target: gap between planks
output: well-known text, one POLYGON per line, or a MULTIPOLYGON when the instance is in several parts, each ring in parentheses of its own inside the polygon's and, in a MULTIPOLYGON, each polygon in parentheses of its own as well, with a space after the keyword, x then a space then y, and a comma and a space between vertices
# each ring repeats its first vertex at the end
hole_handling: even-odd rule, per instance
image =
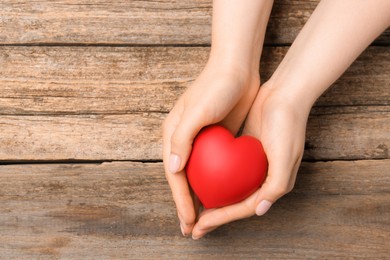
MULTIPOLYGON (((156 164, 163 163, 163 160, 155 160, 14 160, 4 161, 0 160, 0 166, 13 165, 44 165, 49 164, 53 165, 58 164, 69 164, 92 165, 98 165, 114 163, 131 163, 152 164, 156 164)), ((347 159, 328 159, 318 160, 302 159, 301 164, 306 163, 317 163, 315 162, 321 163, 344 162, 349 162, 372 161, 381 161, 388 160, 383 158, 357 159, 351 159, 345 158, 347 159)))

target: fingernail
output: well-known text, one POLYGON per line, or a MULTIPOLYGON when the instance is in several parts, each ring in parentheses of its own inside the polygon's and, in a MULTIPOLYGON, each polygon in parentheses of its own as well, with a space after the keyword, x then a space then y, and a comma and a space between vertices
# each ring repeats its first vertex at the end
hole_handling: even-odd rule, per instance
POLYGON ((272 203, 266 200, 264 200, 260 202, 256 208, 256 215, 261 216, 265 214, 270 208, 272 205, 272 203))
POLYGON ((180 164, 180 157, 174 154, 171 154, 169 160, 169 170, 171 173, 175 173, 179 170, 180 164))
POLYGON ((187 236, 186 235, 183 228, 182 224, 180 222, 180 228, 183 236, 187 236))
POLYGON ((192 239, 195 240, 197 240, 201 238, 201 236, 196 236, 192 235, 192 239))

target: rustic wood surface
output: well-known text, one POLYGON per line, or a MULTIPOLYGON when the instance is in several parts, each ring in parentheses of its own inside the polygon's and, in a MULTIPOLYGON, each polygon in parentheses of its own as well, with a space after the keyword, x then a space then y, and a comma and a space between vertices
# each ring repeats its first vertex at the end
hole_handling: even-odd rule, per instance
POLYGON ((209 259, 261 257, 262 259, 334 257, 367 257, 386 258, 390 252, 389 236, 390 200, 389 174, 390 160, 304 163, 300 170, 295 189, 273 206, 269 214, 240 221, 224 226, 198 242, 181 237, 169 188, 165 179, 161 163, 138 163, 120 162, 97 164, 62 164, 6 165, 0 166, 0 232, 0 255, 7 259, 47 258, 76 259, 171 258, 209 259))
MULTIPOLYGON (((1 15, 0 20, 0 44, 130 44, 210 44, 212 0, 201 0, 193 1, 189 0, 141 1, 111 1, 103 0, 81 1, 62 0, 50 1, 23 1, 3 0, 0 4, 1 15)), ((266 44, 287 44, 292 42, 317 5, 320 0, 276 0, 271 16, 266 39, 266 44)), ((390 31, 386 31, 376 42, 380 44, 390 43, 390 31)))
MULTIPOLYGON (((120 114, 138 112, 168 112, 178 98, 201 71, 207 60, 209 48, 198 47, 194 48, 188 47, 172 48, 163 47, 135 48, 120 47, 115 48, 101 47, 0 47, 0 114, 24 115, 93 114, 120 114)), ((390 105, 390 49, 386 47, 371 47, 366 51, 317 103, 318 106, 373 105, 390 105)), ((270 47, 264 49, 261 67, 262 80, 266 82, 287 51, 287 47, 270 47)))
MULTIPOLYGON (((304 158, 294 191, 279 200, 265 216, 243 220, 224 226, 198 242, 181 236, 170 191, 165 179, 161 159, 161 123, 177 99, 198 75, 207 61, 210 43, 212 0, 113 1, 103 0, 79 1, 62 0, 46 1, 19 1, 5 0, 0 3, 0 259, 179 259, 224 259, 361 258, 386 259, 390 254, 390 174, 390 29, 383 33, 348 70, 316 103, 309 118, 304 158)), ((291 43, 320 0, 276 0, 267 32, 261 65, 262 82, 266 81, 282 59, 291 43)))

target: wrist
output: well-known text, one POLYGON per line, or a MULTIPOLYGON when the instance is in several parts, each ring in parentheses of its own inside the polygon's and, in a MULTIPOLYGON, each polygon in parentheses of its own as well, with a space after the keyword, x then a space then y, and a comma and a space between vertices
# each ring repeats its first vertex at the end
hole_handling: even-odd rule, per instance
POLYGON ((283 103, 295 108, 296 112, 305 115, 309 115, 311 109, 318 97, 313 91, 310 91, 310 88, 303 82, 286 81, 286 82, 277 81, 271 78, 271 79, 261 86, 261 91, 265 93, 266 96, 270 96, 274 97, 283 103))
POLYGON ((210 52, 210 56, 206 66, 206 68, 217 68, 244 78, 259 78, 259 67, 260 57, 255 57, 255 55, 247 59, 244 55, 240 55, 241 53, 233 51, 213 50, 213 48, 210 52))

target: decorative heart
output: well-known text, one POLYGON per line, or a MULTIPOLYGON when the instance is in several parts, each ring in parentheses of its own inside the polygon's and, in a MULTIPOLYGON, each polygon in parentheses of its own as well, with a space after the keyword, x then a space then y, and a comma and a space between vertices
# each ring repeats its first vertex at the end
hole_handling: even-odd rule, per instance
POLYGON ((243 136, 236 138, 226 129, 220 126, 215 125, 204 128, 194 140, 192 152, 186 167, 187 178, 193 190, 200 200, 205 208, 214 208, 221 207, 239 202, 246 198, 258 189, 265 179, 268 167, 267 159, 261 143, 256 138, 249 136, 243 136))

